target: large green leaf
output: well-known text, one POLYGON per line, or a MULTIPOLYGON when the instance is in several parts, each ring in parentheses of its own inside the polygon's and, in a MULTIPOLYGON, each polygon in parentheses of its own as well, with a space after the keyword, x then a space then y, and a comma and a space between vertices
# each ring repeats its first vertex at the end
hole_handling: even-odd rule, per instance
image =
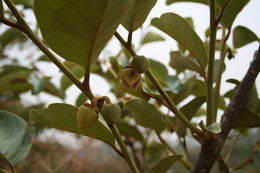
POLYGON ((220 22, 221 24, 227 28, 231 28, 232 25, 235 19, 240 12, 245 6, 249 1, 250 0, 231 0, 231 1, 227 6, 225 12, 224 10, 223 16, 220 22))
POLYGON ((233 34, 233 44, 235 48, 239 48, 247 44, 255 41, 259 41, 259 39, 256 34, 247 28, 243 26, 238 26, 234 29, 233 34))
POLYGON ((183 18, 180 16, 174 13, 165 13, 159 18, 154 18, 152 21, 152 25, 156 27, 170 36, 178 42, 183 46, 188 49, 192 56, 194 56, 202 68, 205 68, 207 64, 207 54, 206 49, 202 41, 196 33, 192 28, 188 21, 183 18))
POLYGON ((154 6, 156 4, 157 0, 133 0, 125 16, 123 17, 122 24, 126 30, 127 29, 130 32, 132 32, 139 28, 145 21, 149 13, 154 6))
POLYGON ((76 63, 85 68, 89 68, 88 66, 94 63, 102 50, 113 35, 121 21, 122 18, 126 12, 130 4, 131 0, 76 0, 76 4, 74 0, 35 0, 34 5, 34 11, 44 39, 50 47, 54 51, 65 59, 76 63))
POLYGON ((12 166, 16 166, 20 161, 22 161, 28 152, 31 146, 32 141, 31 139, 31 135, 25 121, 16 115, 8 112, 2 111, 0 111, 0 155, 6 159, 12 166))
POLYGON ((173 52, 170 53, 171 57, 170 55, 170 60, 169 65, 173 68, 177 70, 181 70, 182 71, 186 69, 198 72, 199 74, 203 74, 204 72, 200 67, 198 63, 193 59, 190 57, 185 57, 181 52, 177 51, 173 52))
POLYGON ((153 173, 165 173, 172 167, 175 162, 182 158, 182 156, 180 155, 175 155, 173 156, 169 156, 161 160, 160 160, 158 164, 152 168, 153 173))
POLYGON ((144 37, 145 38, 143 38, 141 43, 144 44, 146 44, 159 41, 164 41, 165 39, 160 35, 156 33, 151 31, 152 32, 148 32, 144 37))
POLYGON ((153 105, 141 100, 135 99, 128 101, 125 105, 125 106, 131 113, 134 118, 138 124, 144 127, 148 128, 152 128, 159 132, 160 132, 164 129, 164 125, 163 118, 161 112, 156 109, 153 105))
POLYGON ((59 129, 62 130, 72 132, 81 135, 83 135, 98 139, 112 146, 114 145, 114 138, 110 131, 99 121, 98 121, 90 127, 86 129, 79 129, 77 125, 77 115, 78 107, 66 104, 62 104, 56 103, 57 104, 52 104, 48 106, 49 107, 45 109, 41 112, 38 112, 34 110, 33 109, 30 113, 30 118, 36 122, 46 127, 59 129))
POLYGON ((166 3, 168 5, 173 4, 171 3, 182 2, 190 2, 201 3, 207 5, 208 5, 208 0, 167 0, 166 3))

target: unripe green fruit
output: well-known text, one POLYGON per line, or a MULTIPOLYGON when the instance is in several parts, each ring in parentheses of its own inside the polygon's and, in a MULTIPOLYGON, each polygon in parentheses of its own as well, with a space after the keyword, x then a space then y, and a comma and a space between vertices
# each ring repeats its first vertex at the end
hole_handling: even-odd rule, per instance
POLYGON ((107 123, 111 124, 119 122, 121 117, 121 108, 117 105, 111 104, 107 104, 103 106, 101 110, 101 114, 107 123))
POLYGON ((83 129, 90 127, 92 125, 97 122, 98 118, 98 114, 92 109, 84 105, 81 105, 78 110, 77 115, 77 124, 78 128, 83 129))
POLYGON ((133 70, 140 74, 147 72, 149 68, 150 63, 148 59, 146 57, 142 56, 136 56, 138 57, 134 57, 131 63, 133 70))

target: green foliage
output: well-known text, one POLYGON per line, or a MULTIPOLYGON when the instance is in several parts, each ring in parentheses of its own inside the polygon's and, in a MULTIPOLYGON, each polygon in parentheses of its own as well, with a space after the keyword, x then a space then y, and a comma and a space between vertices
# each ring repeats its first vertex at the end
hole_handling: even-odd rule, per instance
POLYGON ((121 135, 125 135, 124 136, 133 138, 139 141, 140 142, 144 142, 144 138, 141 132, 135 127, 126 123, 122 122, 120 123, 118 123, 117 126, 119 131, 121 135))
POLYGON ((137 123, 142 126, 147 128, 151 128, 157 130, 155 131, 161 132, 164 128, 164 123, 163 121, 161 112, 158 111, 153 105, 148 103, 141 100, 134 99, 129 101, 125 104, 125 106, 130 112, 131 110, 131 114, 134 118, 136 122, 137 123))
POLYGON ((195 61, 195 59, 191 57, 187 57, 182 54, 181 52, 177 51, 173 52, 171 52, 170 55, 171 55, 169 65, 173 68, 179 71, 183 71, 187 69, 190 70, 197 72, 202 75, 203 75, 204 71, 200 68, 199 64, 195 61))
POLYGON ((248 44, 255 41, 259 41, 259 39, 256 34, 247 28, 243 26, 238 26, 234 29, 233 34, 233 44, 235 48, 239 48, 246 45, 247 44, 248 44))
POLYGON ((221 24, 227 28, 231 28, 232 25, 235 19, 241 10, 246 6, 249 1, 250 0, 231 0, 231 2, 227 5, 226 9, 227 9, 229 10, 225 10, 222 18, 220 22, 221 24))
POLYGON ((127 29, 130 32, 132 32, 136 30, 140 27, 141 27, 148 15, 151 10, 155 4, 156 4, 157 0, 133 0, 133 1, 127 11, 126 15, 123 17, 122 24, 126 30, 127 29))
POLYGON ((8 162, 9 162, 10 166, 15 167, 18 163, 22 161, 28 152, 31 146, 32 141, 31 139, 31 135, 25 121, 16 115, 8 112, 2 111, 0 111, 0 157, 1 157, 8 162))
POLYGON ((27 81, 29 78, 31 74, 31 71, 32 70, 21 67, 11 66, 9 66, 1 72, 0 77, 0 81, 1 85, 0 89, 0 93, 5 93, 3 92, 11 91, 18 94, 21 93, 28 91, 31 89, 32 89, 32 85, 27 81))
MULTIPOLYGON (((185 115, 188 120, 191 120, 195 115, 199 109, 206 100, 207 99, 203 96, 199 97, 197 97, 192 100, 181 108, 180 111, 185 115)), ((179 135, 177 136, 184 137, 186 134, 186 125, 179 120, 178 119, 175 125, 176 131, 176 133, 179 135)))
POLYGON ((171 168, 174 163, 180 159, 181 159, 182 156, 178 155, 173 155, 175 156, 169 156, 159 161, 158 165, 154 166, 152 169, 153 173, 165 173, 171 168))
POLYGON ((4 49, 6 46, 11 44, 12 43, 20 41, 24 41, 26 38, 20 31, 14 28, 9 28, 11 29, 8 29, 2 33, 0 37, 0 41, 1 49, 4 49))
POLYGON ((260 117, 259 113, 253 112, 247 109, 245 109, 239 116, 236 122, 235 123, 234 128, 239 127, 249 127, 247 128, 259 127, 260 125, 260 117))
POLYGON ((83 135, 98 139, 112 146, 114 145, 114 138, 110 131, 99 121, 98 121, 90 127, 86 129, 79 129, 77 125, 77 116, 78 108, 71 105, 65 104, 60 104, 56 103, 58 104, 52 104, 48 106, 49 107, 45 109, 41 112, 38 112, 34 110, 33 109, 30 113, 30 117, 31 119, 45 127, 54 128, 70 132, 81 135, 83 135))
POLYGON ((207 63, 207 53, 203 43, 199 37, 188 22, 180 16, 174 13, 165 13, 167 14, 163 14, 160 18, 156 18, 151 21, 152 25, 156 27, 170 36, 178 42, 183 46, 189 50, 189 51, 196 59, 201 68, 203 69, 206 67, 207 63), (182 28, 181 30, 178 28, 182 28))
POLYGON ((146 34, 142 40, 142 42, 141 42, 143 45, 146 44, 160 41, 164 41, 165 40, 164 37, 163 37, 160 35, 154 32, 151 31, 147 33, 146 34))
POLYGON ((51 48, 65 59, 77 63, 86 69, 90 68, 90 65, 94 63, 98 57, 101 51, 112 36, 129 6, 129 0, 105 0, 101 1, 91 0, 88 1, 80 0, 76 3, 72 0, 67 1, 59 0, 55 1, 49 0, 35 0, 34 5, 34 11, 44 39, 51 48))

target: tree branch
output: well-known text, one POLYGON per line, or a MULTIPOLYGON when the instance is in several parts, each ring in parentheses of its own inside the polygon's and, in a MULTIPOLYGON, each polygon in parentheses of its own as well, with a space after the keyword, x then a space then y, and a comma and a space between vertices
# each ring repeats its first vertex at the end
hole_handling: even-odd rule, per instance
POLYGON ((193 170, 192 168, 191 173, 209 173, 214 163, 218 157, 221 151, 230 131, 233 126, 239 115, 244 109, 250 98, 251 90, 257 76, 258 76, 260 69, 260 45, 258 51, 247 72, 236 91, 232 97, 230 102, 227 108, 221 118, 221 133, 217 135, 216 139, 211 141, 204 141, 202 144, 200 153, 198 159, 194 165, 193 170))

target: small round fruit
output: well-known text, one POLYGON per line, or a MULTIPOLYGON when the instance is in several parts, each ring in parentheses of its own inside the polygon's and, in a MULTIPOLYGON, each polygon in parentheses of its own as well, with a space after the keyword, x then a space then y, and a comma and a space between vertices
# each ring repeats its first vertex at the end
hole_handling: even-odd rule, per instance
POLYGON ((111 104, 107 104, 103 106, 101 110, 101 114, 107 123, 111 124, 119 122, 121 117, 121 108, 117 105, 111 104))
POLYGON ((131 63, 133 70, 140 74, 147 72, 149 68, 150 63, 148 59, 146 57, 142 56, 136 56, 138 57, 134 57, 131 63))
POLYGON ((92 125, 97 122, 98 118, 98 114, 92 109, 84 105, 81 105, 78 110, 77 115, 77 124, 78 128, 83 129, 90 127, 92 125))

